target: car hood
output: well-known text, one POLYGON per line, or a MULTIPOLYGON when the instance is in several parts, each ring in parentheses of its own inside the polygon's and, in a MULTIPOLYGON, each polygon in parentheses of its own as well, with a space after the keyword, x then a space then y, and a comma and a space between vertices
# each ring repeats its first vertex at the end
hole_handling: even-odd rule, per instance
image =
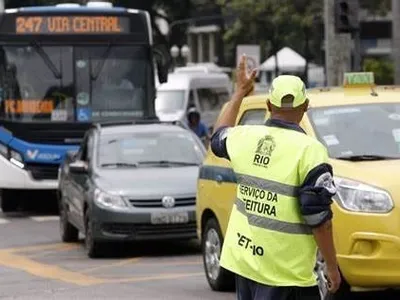
POLYGON ((354 180, 387 190, 396 198, 400 198, 400 188, 399 184, 400 170, 400 160, 395 160, 373 161, 352 162, 348 161, 334 160, 331 161, 333 168, 334 175, 340 177, 354 180))
POLYGON ((99 170, 94 177, 95 183, 101 190, 114 194, 118 194, 131 197, 146 198, 162 197, 166 195, 188 197, 194 197, 196 193, 199 168, 198 166, 185 166, 181 167, 175 167, 126 169, 122 168, 109 170, 99 170))

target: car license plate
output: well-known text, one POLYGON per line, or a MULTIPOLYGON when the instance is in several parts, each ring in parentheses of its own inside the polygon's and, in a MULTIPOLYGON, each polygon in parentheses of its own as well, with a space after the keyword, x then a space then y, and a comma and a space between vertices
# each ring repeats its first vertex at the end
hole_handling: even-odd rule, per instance
POLYGON ((182 212, 178 213, 156 213, 151 215, 151 223, 154 224, 177 224, 188 223, 189 219, 188 213, 186 212, 182 212))

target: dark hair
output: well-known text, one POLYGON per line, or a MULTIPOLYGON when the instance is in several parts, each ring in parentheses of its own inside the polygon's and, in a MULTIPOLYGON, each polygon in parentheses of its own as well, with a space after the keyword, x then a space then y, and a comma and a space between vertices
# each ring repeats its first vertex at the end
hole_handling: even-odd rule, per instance
POLYGON ((294 96, 292 94, 288 94, 284 96, 283 96, 281 100, 281 107, 284 108, 288 108, 293 107, 294 100, 294 96))

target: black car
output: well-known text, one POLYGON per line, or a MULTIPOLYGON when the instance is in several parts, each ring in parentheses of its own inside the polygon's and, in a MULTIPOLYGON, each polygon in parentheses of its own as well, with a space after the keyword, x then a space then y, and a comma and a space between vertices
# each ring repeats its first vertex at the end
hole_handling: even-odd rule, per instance
POLYGON ((169 123, 157 122, 149 124, 139 124, 97 125, 88 131, 78 152, 67 156, 59 171, 59 186, 60 230, 61 237, 64 242, 77 241, 79 232, 84 233, 86 250, 89 257, 95 257, 102 254, 102 247, 105 242, 116 241, 129 241, 171 239, 189 239, 196 238, 195 210, 195 200, 198 171, 205 155, 205 149, 199 138, 187 128, 169 123))

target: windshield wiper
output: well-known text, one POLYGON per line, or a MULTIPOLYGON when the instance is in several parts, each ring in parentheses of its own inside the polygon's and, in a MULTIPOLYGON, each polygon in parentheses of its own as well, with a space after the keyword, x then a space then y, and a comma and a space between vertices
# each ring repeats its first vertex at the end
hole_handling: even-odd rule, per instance
POLYGON ((118 167, 135 167, 139 166, 135 163, 129 163, 117 162, 115 163, 111 163, 101 164, 101 167, 112 167, 110 166, 115 167, 113 166, 118 167))
POLYGON ((190 162, 171 161, 166 160, 161 160, 157 161, 139 161, 138 164, 152 164, 169 165, 174 164, 178 165, 189 166, 196 166, 200 165, 198 163, 190 162))
POLYGON ((94 74, 95 75, 91 74, 90 75, 92 81, 96 81, 102 70, 105 64, 105 61, 109 54, 112 48, 112 44, 110 43, 109 43, 107 48, 103 55, 102 55, 99 66, 94 74))
POLYGON ((52 72, 54 76, 58 79, 60 79, 62 78, 62 74, 58 71, 57 67, 55 66, 51 60, 48 55, 36 41, 32 42, 33 47, 35 50, 43 60, 47 66, 52 72))
POLYGON ((364 154, 360 155, 349 155, 339 156, 334 159, 353 161, 365 161, 372 160, 370 161, 377 160, 375 161, 382 160, 387 160, 396 159, 400 159, 400 158, 385 156, 379 155, 375 155, 364 154))

